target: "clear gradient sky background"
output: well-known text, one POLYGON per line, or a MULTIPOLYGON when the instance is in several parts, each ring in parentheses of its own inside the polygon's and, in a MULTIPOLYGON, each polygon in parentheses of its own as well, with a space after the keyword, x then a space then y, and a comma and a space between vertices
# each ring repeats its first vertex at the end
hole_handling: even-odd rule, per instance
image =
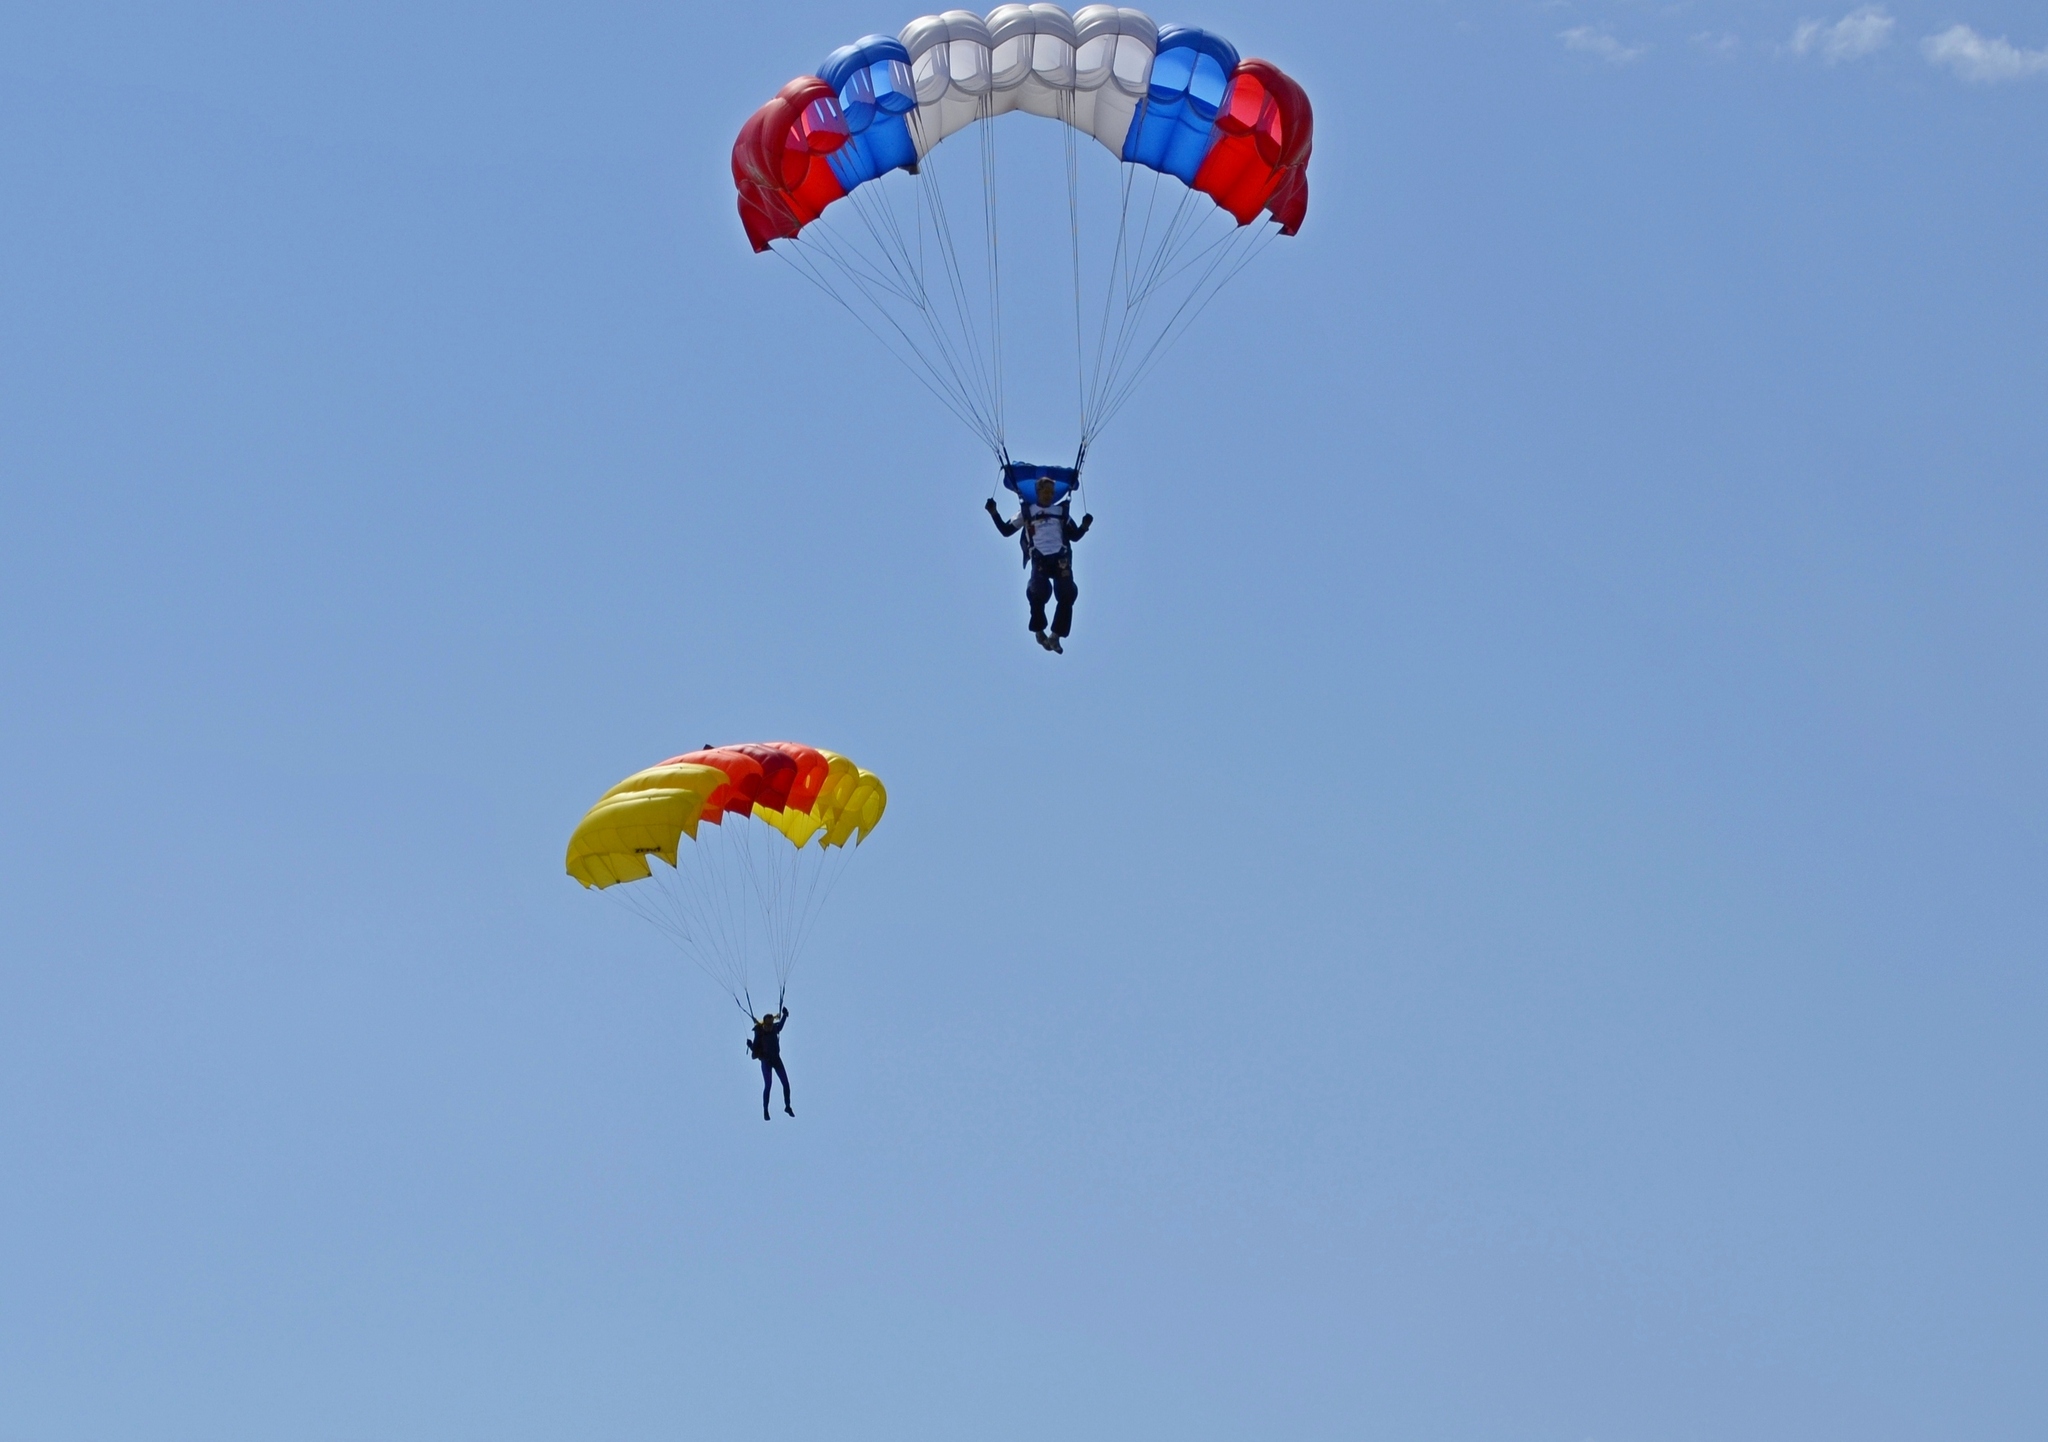
POLYGON ((1228 291, 1094 455, 1076 643, 1048 658, 1024 634, 1016 553, 985 520, 986 454, 791 275, 745 249, 725 167, 744 115, 836 45, 914 14, 873 0, 767 6, 8 4, 0 23, 0 1440, 26 1442, 703 1438, 2034 1439, 2047 1433, 2047 896, 2048 12, 2019 0, 1906 0, 1860 14, 1772 1, 1192 5, 1158 18, 1214 26, 1303 79, 1319 114, 1310 223, 1228 291), (893 804, 799 975, 787 1045, 801 1116, 762 1126, 733 1009, 656 937, 561 875, 569 826, 619 775, 703 740, 788 735, 842 748, 887 777, 893 804))

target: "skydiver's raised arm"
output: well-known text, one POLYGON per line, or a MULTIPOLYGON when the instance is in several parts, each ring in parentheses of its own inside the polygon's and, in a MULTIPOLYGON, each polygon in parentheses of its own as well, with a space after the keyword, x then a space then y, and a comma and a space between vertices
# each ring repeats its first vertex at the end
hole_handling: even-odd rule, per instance
POLYGON ((1066 539, 1070 542, 1077 541, 1085 536, 1092 525, 1094 519, 1092 513, 1085 515, 1077 525, 1070 517, 1063 518, 1066 539))
POLYGON ((1002 516, 994 499, 990 498, 985 503, 985 508, 999 532, 1006 537, 1014 535, 1022 524, 1022 509, 1017 520, 1006 521, 1002 516))

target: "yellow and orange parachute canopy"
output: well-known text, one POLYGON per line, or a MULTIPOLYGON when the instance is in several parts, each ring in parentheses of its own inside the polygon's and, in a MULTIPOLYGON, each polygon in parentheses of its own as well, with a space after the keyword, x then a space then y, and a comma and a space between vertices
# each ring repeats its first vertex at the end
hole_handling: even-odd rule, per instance
POLYGON ((777 830, 799 850, 816 837, 819 848, 858 845, 880 820, 888 799, 881 779, 838 754, 788 741, 715 747, 676 756, 626 778, 606 792, 579 822, 569 841, 565 869, 587 888, 601 888, 650 876, 649 855, 675 866, 681 837, 695 840, 701 823, 721 824, 727 814, 753 818, 777 830))

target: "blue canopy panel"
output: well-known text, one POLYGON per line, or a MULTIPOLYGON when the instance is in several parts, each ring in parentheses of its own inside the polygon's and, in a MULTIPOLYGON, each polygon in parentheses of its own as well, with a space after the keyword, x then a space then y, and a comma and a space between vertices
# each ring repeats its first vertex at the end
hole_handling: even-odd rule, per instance
POLYGON ((1161 29, 1147 94, 1126 137, 1121 159, 1173 175, 1191 186, 1216 137, 1215 119, 1226 97, 1232 74, 1239 62, 1238 52, 1228 41, 1197 27, 1168 26, 1161 29))
POLYGON ((829 157, 828 164, 844 188, 848 191, 897 168, 914 168, 918 160, 915 145, 904 117, 917 106, 908 52, 897 39, 884 35, 872 35, 834 51, 819 69, 818 77, 834 88, 850 134, 848 141, 829 157))
POLYGON ((1003 470, 1003 484, 1021 499, 1036 503, 1036 486, 1039 479, 1049 479, 1055 484, 1054 504, 1065 501, 1078 483, 1079 472, 1076 468, 1014 463, 1007 463, 1003 470))

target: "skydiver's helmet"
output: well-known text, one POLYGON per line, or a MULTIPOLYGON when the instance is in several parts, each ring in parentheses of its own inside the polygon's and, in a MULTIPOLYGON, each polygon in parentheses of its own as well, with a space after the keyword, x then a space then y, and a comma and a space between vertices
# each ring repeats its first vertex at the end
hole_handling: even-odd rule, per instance
POLYGON ((760 1025, 767 1026, 772 1025, 777 1017, 774 1013, 768 1013, 763 1015, 760 1019, 760 1025))

